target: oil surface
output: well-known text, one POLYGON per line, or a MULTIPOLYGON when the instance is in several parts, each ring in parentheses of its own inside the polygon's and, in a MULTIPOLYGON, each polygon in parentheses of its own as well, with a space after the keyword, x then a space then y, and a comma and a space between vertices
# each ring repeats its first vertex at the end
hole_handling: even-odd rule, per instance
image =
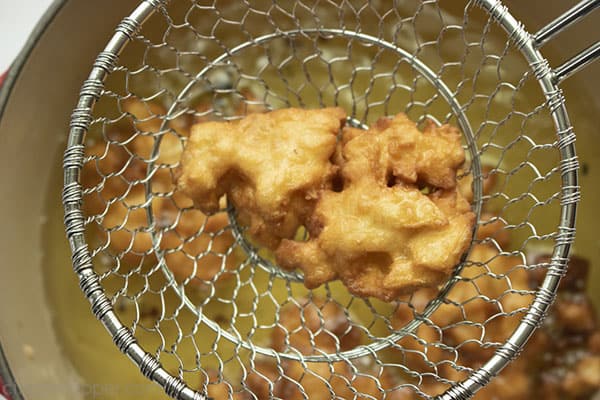
MULTIPOLYGON (((530 142, 546 145, 554 142, 554 128, 547 114, 534 112, 542 102, 539 89, 534 80, 527 81, 515 92, 498 86, 498 76, 507 81, 517 83, 526 68, 517 53, 509 53, 501 63, 481 64, 483 50, 472 49, 460 68, 450 68, 442 74, 444 81, 456 85, 471 71, 480 70, 481 74, 472 88, 457 92, 458 101, 466 101, 476 93, 481 94, 481 98, 472 102, 466 112, 471 125, 476 132, 483 162, 499 169, 497 189, 515 202, 500 197, 488 199, 488 207, 497 211, 509 222, 517 224, 511 233, 513 248, 523 250, 532 247, 549 245, 549 240, 527 240, 532 234, 530 227, 517 225, 524 220, 530 221, 538 235, 554 232, 558 223, 558 200, 533 212, 531 198, 518 199, 521 192, 530 190, 539 200, 549 199, 557 191, 561 175, 551 172, 558 162, 557 153, 532 150, 530 142), (533 113, 528 118, 513 117, 505 119, 515 107, 523 113, 533 113), (519 167, 525 158, 537 169, 519 167), (516 140, 524 131, 532 142, 516 140), (537 175, 547 175, 547 179, 531 184, 537 175), (491 125, 482 124, 485 120, 496 121, 491 125)), ((57 165, 54 186, 57 192, 48 194, 48 223, 45 235, 46 288, 49 302, 53 309, 54 323, 66 355, 88 385, 82 389, 88 399, 124 399, 142 396, 147 399, 166 398, 161 389, 147 381, 127 358, 120 354, 103 327, 94 318, 70 267, 70 253, 64 239, 61 207, 56 203, 61 189, 60 169, 57 165)), ((363 122, 372 123, 378 114, 405 111, 415 120, 426 114, 444 122, 449 112, 448 104, 438 99, 424 105, 428 99, 435 99, 435 89, 425 80, 414 80, 415 73, 405 64, 393 75, 373 80, 372 73, 354 76, 351 90, 339 92, 335 100, 363 122), (390 99, 386 110, 373 108, 368 113, 365 105, 386 98, 391 83, 402 79, 401 84, 414 85, 413 91, 399 91, 390 99), (354 93, 370 92, 370 97, 357 102, 354 93)), ((600 159, 600 151, 595 144, 592 107, 574 87, 566 86, 571 116, 579 133, 578 150, 581 159, 587 166, 581 178, 583 193, 575 252, 592 261, 600 260, 600 246, 593 221, 594 209, 598 201, 596 161, 600 159)), ((160 326, 161 336, 155 331, 138 328, 136 334, 149 352, 157 348, 163 364, 175 374, 179 365, 196 365, 196 350, 191 342, 182 341, 171 358, 164 348, 184 328, 168 321, 160 326)), ((242 278, 252 280, 255 287, 268 292, 281 303, 292 293, 296 299, 309 292, 300 284, 287 285, 283 280, 269 287, 269 275, 258 268, 247 266, 239 273, 242 278)), ((139 312, 142 325, 145 317, 151 320, 162 299, 157 298, 141 304, 139 309, 131 304, 115 304, 123 321, 135 320, 139 312)), ((312 87, 302 88, 306 75, 298 75, 286 83, 298 89, 305 107, 318 107, 335 99, 320 96, 312 87)), ((210 356, 210 344, 214 339, 214 332, 204 327, 196 336, 205 338, 205 348, 201 342, 199 352, 206 355, 200 361, 203 368, 216 368, 219 360, 210 356)), ((231 318, 231 305, 215 300, 205 304, 203 312, 216 320, 231 318)), ((372 320, 371 311, 360 302, 354 302, 351 310, 355 319, 365 324, 372 320)), ((266 325, 276 310, 272 302, 264 302, 255 316, 266 325)), ((333 297, 347 305, 351 298, 340 284, 329 284, 333 297)), ((316 82, 324 82, 328 79, 322 65, 308 66, 309 75, 316 82)), ((600 293, 600 274, 596 268, 591 268, 590 293, 600 293)), ((355 58, 368 66, 373 58, 372 48, 358 49, 355 58)), ((446 44, 448 53, 443 56, 452 60, 456 48, 456 58, 465 51, 458 42, 446 44)), ((267 343, 269 332, 263 329, 252 334, 252 342, 260 346, 267 343)), ((254 322, 240 318, 235 325, 241 335, 250 333, 254 322)), ((393 70, 397 60, 381 56, 376 70, 393 70)), ((220 359, 227 359, 235 352, 235 347, 219 341, 220 359)), ((235 304, 242 309, 255 295, 249 290, 238 295, 235 304)), ((342 64, 335 72, 337 80, 350 80, 352 71, 342 64)), ((500 31, 489 35, 488 42, 501 49, 505 40, 500 31)), ((199 386, 202 375, 191 371, 182 373, 189 384, 199 386)), ((322 43, 332 59, 340 55, 335 41, 322 43)), ((195 315, 183 311, 177 320, 184 325, 194 323, 195 315)), ((420 56, 426 63, 431 56, 433 65, 439 55, 426 50, 420 56)), ((386 334, 385 326, 374 325, 370 330, 376 336, 386 334)), ((175 293, 167 292, 163 300, 175 303, 179 301, 175 293)), ((398 46, 410 48, 412 38, 399 39, 398 46)), ((267 80, 277 81, 276 70, 264 75, 267 80)), ((220 289, 223 298, 233 289, 225 284, 220 289)), ((449 14, 445 18, 461 24, 460 17, 449 14)), ((389 305, 377 304, 378 310, 389 312, 389 305)), ((201 302, 204 293, 189 293, 201 302)), ((233 381, 239 373, 232 369, 228 373, 233 381)), ((120 283, 106 281, 107 290, 120 283)), ((284 106, 288 104, 271 99, 274 105, 284 106)), ((321 288, 314 293, 323 293, 325 289, 321 288)), ((600 296, 596 296, 596 302, 600 305, 600 296)))

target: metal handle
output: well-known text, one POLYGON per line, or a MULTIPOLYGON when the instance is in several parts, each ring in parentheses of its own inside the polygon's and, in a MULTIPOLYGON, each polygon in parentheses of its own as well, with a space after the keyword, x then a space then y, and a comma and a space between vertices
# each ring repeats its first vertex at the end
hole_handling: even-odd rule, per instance
MULTIPOLYGON (((600 6, 600 0, 582 0, 577 4, 538 31, 533 37, 533 43, 535 48, 539 48, 570 26, 577 22, 600 6)), ((600 57, 600 40, 574 56, 553 70, 555 83, 559 83, 569 77, 600 57)))

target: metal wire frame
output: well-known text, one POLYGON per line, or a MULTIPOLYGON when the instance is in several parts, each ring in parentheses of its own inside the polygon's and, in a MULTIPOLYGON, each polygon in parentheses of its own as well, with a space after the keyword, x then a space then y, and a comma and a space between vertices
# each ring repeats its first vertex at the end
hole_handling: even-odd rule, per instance
MULTIPOLYGON (((206 399, 205 395, 188 387, 184 381, 168 373, 154 356, 144 350, 137 342, 133 334, 120 320, 100 283, 98 275, 93 271, 91 257, 84 233, 84 218, 81 207, 83 194, 80 182, 80 174, 84 160, 84 149, 83 140, 92 120, 92 111, 103 90, 105 79, 112 71, 120 54, 150 16, 167 3, 160 0, 146 0, 138 6, 134 12, 120 23, 104 51, 100 53, 87 80, 83 84, 77 106, 72 115, 67 148, 64 157, 64 178, 63 201, 65 216, 65 226, 72 253, 73 267, 79 278, 82 290, 91 303, 93 313, 106 327, 118 348, 132 359, 146 377, 162 386, 169 396, 182 400, 197 400, 206 399)), ((560 279, 565 274, 569 251, 575 235, 575 218, 577 203, 580 197, 577 176, 578 165, 575 149, 575 135, 569 121, 564 99, 557 85, 561 76, 568 76, 568 72, 549 68, 549 64, 537 49, 535 38, 512 16, 506 6, 497 0, 478 0, 474 2, 483 8, 500 24, 528 62, 541 87, 550 109, 558 138, 558 148, 561 157, 560 168, 562 182, 561 201, 561 215, 551 264, 542 286, 536 294, 535 300, 513 334, 495 353, 489 361, 466 380, 450 388, 440 399, 467 399, 484 386, 512 360, 516 357, 545 315, 555 296, 560 279)), ((571 66, 568 70, 575 70, 579 66, 571 66)))

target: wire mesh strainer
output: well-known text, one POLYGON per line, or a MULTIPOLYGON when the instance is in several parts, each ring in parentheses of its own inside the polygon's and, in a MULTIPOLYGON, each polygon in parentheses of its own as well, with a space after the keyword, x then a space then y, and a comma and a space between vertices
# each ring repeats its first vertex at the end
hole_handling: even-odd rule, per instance
POLYGON ((73 114, 64 164, 65 226, 73 254, 73 265, 94 313, 112 334, 115 344, 135 362, 145 376, 161 385, 169 396, 180 399, 227 398, 376 398, 397 399, 439 396, 443 398, 468 398, 515 358, 546 313, 565 269, 574 235, 575 210, 579 195, 573 133, 558 83, 598 56, 598 43, 554 70, 536 49, 600 3, 586 0, 536 34, 531 36, 498 0, 482 0, 466 2, 406 1, 305 0, 296 2, 208 0, 166 2, 147 0, 121 22, 105 50, 99 54, 73 114), (301 274, 280 270, 269 253, 253 245, 237 222, 234 208, 224 203, 221 212, 207 216, 194 209, 173 183, 191 123, 214 119, 231 121, 252 112, 292 106, 316 108, 335 105, 345 108, 351 125, 365 128, 379 117, 404 112, 416 122, 452 123, 460 127, 469 161, 460 183, 473 188, 473 209, 478 216, 477 233, 470 250, 447 283, 435 290, 423 290, 390 303, 355 297, 336 281, 312 291, 303 287, 301 274), (530 288, 526 272, 537 268, 547 271, 542 287, 530 288), (551 262, 532 263, 530 255, 542 250, 552 253, 551 262))

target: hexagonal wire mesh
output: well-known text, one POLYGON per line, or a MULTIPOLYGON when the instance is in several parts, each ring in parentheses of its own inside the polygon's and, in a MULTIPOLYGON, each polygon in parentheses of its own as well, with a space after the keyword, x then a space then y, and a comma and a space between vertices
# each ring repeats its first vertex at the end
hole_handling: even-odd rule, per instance
POLYGON ((486 384, 521 348, 551 302, 573 238, 573 216, 578 194, 572 133, 559 91, 551 80, 549 66, 530 45, 528 35, 499 2, 486 2, 388 1, 304 0, 295 2, 208 0, 165 2, 147 1, 120 24, 107 50, 99 56, 74 114, 65 163, 65 221, 81 286, 121 350, 139 364, 143 374, 163 385, 169 395, 182 399, 203 398, 202 392, 216 398, 345 398, 404 399, 437 396, 452 387, 448 395, 460 397, 486 384), (269 252, 253 245, 235 219, 235 210, 223 199, 221 212, 203 215, 174 185, 180 156, 194 122, 240 119, 245 114, 286 107, 318 108, 333 105, 346 109, 351 125, 366 127, 381 117, 403 112, 419 124, 428 119, 461 127, 468 161, 459 184, 471 189, 478 222, 472 246, 448 283, 437 289, 424 289, 389 303, 353 296, 337 281, 312 290, 304 288, 301 274, 280 271, 269 252), (531 287, 528 271, 539 268, 549 270, 543 288, 531 287), (535 265, 527 257, 542 248, 554 253, 552 262, 535 265))

